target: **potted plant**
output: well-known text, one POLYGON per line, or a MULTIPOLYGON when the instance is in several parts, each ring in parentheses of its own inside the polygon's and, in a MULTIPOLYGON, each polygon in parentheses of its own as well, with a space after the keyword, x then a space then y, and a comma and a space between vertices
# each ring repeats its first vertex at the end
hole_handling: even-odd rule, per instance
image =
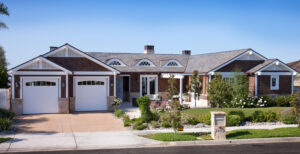
POLYGON ((118 98, 115 98, 113 101, 112 107, 113 106, 115 112, 118 108, 119 109, 120 104, 122 103, 122 99, 118 98))
POLYGON ((184 130, 184 126, 180 124, 177 128, 177 131, 183 131, 184 130))

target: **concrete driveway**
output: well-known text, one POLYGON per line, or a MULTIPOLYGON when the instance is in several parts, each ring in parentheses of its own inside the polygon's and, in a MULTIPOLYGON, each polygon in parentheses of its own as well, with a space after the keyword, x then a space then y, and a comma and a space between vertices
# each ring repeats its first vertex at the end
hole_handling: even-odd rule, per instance
POLYGON ((16 119, 18 129, 18 133, 57 133, 78 132, 93 132, 118 131, 122 131, 127 130, 123 125, 121 119, 116 119, 112 113, 108 113, 102 112, 104 113, 86 113, 64 114, 49 114, 27 115, 17 116, 16 119))

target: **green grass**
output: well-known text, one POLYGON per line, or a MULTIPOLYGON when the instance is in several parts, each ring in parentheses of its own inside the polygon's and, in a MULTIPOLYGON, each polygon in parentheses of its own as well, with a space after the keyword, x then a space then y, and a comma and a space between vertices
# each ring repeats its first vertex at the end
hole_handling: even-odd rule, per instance
POLYGON ((149 134, 144 136, 144 137, 160 141, 192 141, 197 140, 197 136, 198 137, 202 134, 198 133, 175 133, 177 134, 171 133, 159 133, 155 134, 149 134))
POLYGON ((259 138, 263 138, 282 137, 300 137, 300 130, 299 128, 291 127, 289 128, 279 128, 270 130, 264 129, 249 129, 239 130, 235 130, 228 132, 227 133, 227 139, 242 139, 259 138))
POLYGON ((259 110, 264 111, 271 110, 276 112, 280 112, 287 107, 268 107, 264 108, 223 108, 219 109, 215 108, 211 108, 193 109, 184 110, 180 113, 184 114, 188 114, 190 116, 197 117, 202 114, 206 114, 211 112, 212 111, 223 111, 227 113, 229 113, 231 111, 241 110, 244 111, 245 117, 247 118, 251 116, 255 111, 259 110))
POLYGON ((7 137, 9 138, 0 138, 0 143, 6 142, 7 141, 11 139, 12 138, 7 137))
MULTIPOLYGON (((228 140, 233 139, 243 139, 260 138, 264 138, 285 137, 300 137, 300 129, 295 127, 288 127, 286 128, 278 128, 270 130, 264 129, 251 129, 235 130, 227 132, 226 136, 228 140)), ((176 133, 178 134, 170 133, 158 133, 156 134, 149 134, 142 137, 144 137, 160 141, 193 141, 197 140, 198 137, 200 137, 204 140, 212 140, 211 136, 209 134, 205 133, 176 133)))

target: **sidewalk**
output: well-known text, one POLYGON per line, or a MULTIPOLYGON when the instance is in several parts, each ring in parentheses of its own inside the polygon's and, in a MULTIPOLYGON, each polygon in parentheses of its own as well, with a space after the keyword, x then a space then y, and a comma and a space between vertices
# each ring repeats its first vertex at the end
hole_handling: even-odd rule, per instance
MULTIPOLYGON (((164 130, 155 130, 133 131, 129 130, 125 131, 109 132, 81 132, 59 133, 22 133, 0 134, 0 137, 9 137, 14 138, 9 141, 0 144, 0 152, 7 152, 30 151, 44 151, 67 150, 99 149, 113 149, 126 148, 149 147, 159 147, 176 146, 209 145, 234 144, 268 143, 283 142, 300 142, 300 137, 286 138, 251 139, 228 140, 224 141, 189 141, 167 142, 163 142, 152 140, 138 136, 141 135, 151 133, 168 132, 172 132, 172 129, 166 129, 164 130)), ((185 132, 209 132, 211 128, 192 128, 190 129, 185 129, 185 132)), ((254 127, 257 129, 261 129, 265 127, 269 127, 269 129, 281 127, 295 127, 298 125, 282 125, 278 126, 274 125, 275 126, 266 126, 254 127)), ((252 128, 248 126, 246 127, 227 127, 227 131, 231 130, 240 129, 247 129, 252 128)))

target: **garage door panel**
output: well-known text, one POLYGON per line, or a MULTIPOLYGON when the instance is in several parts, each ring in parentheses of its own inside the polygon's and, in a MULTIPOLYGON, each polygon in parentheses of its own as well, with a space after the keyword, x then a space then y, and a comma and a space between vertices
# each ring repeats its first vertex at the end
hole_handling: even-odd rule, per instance
POLYGON ((106 110, 107 108, 107 90, 106 79, 99 77, 95 77, 97 78, 77 78, 75 84, 76 97, 75 101, 75 110, 78 111, 89 111, 106 110))
POLYGON ((58 102, 59 96, 58 83, 58 79, 24 79, 23 82, 23 113, 26 114, 48 113, 58 113, 58 102))

